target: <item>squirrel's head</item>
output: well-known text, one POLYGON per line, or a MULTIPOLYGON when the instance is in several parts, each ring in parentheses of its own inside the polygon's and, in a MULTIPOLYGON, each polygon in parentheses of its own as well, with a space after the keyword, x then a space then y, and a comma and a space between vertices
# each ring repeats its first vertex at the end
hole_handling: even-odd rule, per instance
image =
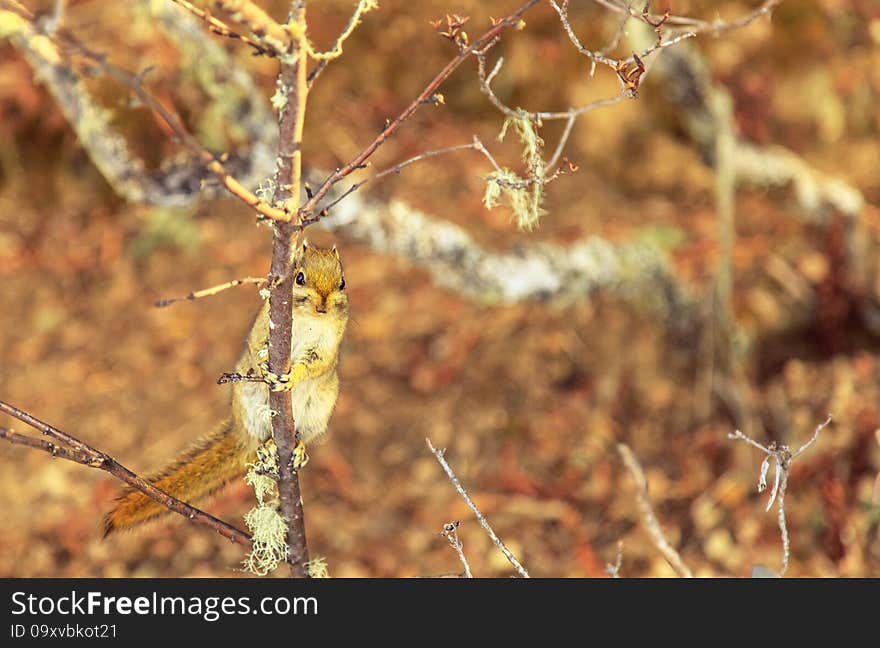
POLYGON ((345 282, 343 270, 336 245, 331 248, 321 248, 303 241, 298 260, 293 276, 293 310, 303 314, 317 315, 346 313, 348 308, 348 298, 345 292, 345 282))

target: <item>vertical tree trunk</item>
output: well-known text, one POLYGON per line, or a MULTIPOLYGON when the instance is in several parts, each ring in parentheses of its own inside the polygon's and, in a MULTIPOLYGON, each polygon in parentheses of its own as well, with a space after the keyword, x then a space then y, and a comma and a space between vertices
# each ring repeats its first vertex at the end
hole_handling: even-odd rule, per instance
MULTIPOLYGON (((294 38, 289 56, 281 61, 278 82, 278 92, 287 99, 280 111, 278 156, 275 180, 274 203, 282 202, 295 214, 300 202, 301 172, 302 168, 301 145, 307 94, 306 75, 307 58, 305 49, 299 40, 294 38)), ((296 441, 295 422, 293 418, 290 391, 270 392, 269 403, 273 412, 272 427, 278 454, 280 507, 288 523, 288 537, 290 573, 294 577, 307 577, 305 563, 309 560, 298 475, 289 468, 296 441)), ((275 222, 270 275, 285 278, 270 291, 270 311, 269 364, 273 371, 284 374, 290 371, 290 360, 292 329, 291 295, 292 267, 298 244, 298 219, 295 215, 291 222, 275 222)), ((297 0, 292 3, 288 23, 305 25, 305 0, 297 0)))

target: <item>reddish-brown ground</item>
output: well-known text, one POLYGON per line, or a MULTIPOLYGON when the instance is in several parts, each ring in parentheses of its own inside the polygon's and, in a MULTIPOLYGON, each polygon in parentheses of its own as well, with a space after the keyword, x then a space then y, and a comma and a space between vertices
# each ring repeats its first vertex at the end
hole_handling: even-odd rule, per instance
MULTIPOLYGON (((425 436, 441 447, 478 504, 516 555, 537 576, 601 576, 622 539, 624 576, 672 575, 640 525, 633 486, 614 450, 615 442, 629 443, 644 464, 658 516, 672 543, 698 575, 748 576, 755 565, 779 568, 780 542, 775 516, 755 490, 761 456, 725 438, 737 423, 716 400, 708 420, 695 415, 708 405, 698 385, 699 344, 670 337, 651 313, 625 306, 612 293, 571 305, 482 306, 435 286, 425 273, 342 239, 353 319, 342 351, 342 392, 327 442, 313 450, 302 480, 311 553, 326 558, 333 576, 418 576, 458 572, 457 557, 438 534, 445 521, 460 520, 464 549, 477 576, 511 574, 425 447, 425 436)), ((156 310, 153 300, 234 278, 265 273, 271 239, 242 205, 231 200, 201 203, 197 210, 167 212, 120 202, 92 165, 51 99, 7 42, 0 45, 0 396, 110 453, 134 470, 146 473, 162 465, 225 415, 229 389, 215 385, 217 375, 232 368, 259 298, 245 287, 202 301, 156 310)), ((677 268, 699 291, 708 287, 717 258, 712 171, 686 139, 660 88, 647 83, 640 99, 590 114, 577 125, 568 154, 581 171, 550 186, 545 221, 536 233, 517 233, 503 207, 487 213, 479 202, 485 161, 472 153, 423 163, 371 190, 380 200, 395 197, 464 227, 492 249, 544 239, 564 243, 591 233, 619 241, 674 229, 681 240, 673 252, 677 268)), ((841 176, 865 193, 864 223, 875 234, 880 203, 880 11, 868 0, 815 0, 783 4, 772 20, 700 45, 736 97, 738 128, 755 142, 784 144, 824 171, 841 176)), ((769 437, 798 446, 830 411, 836 420, 794 466, 787 495, 793 576, 880 575, 879 507, 871 499, 880 459, 879 365, 871 343, 828 345, 851 334, 819 311, 815 331, 775 343, 773 370, 748 374, 754 406, 769 437)), ((238 576, 241 549, 181 519, 101 542, 97 526, 119 486, 110 476, 24 448, 0 445, 0 576, 238 576)), ((452 46, 433 33, 427 21, 453 11, 471 15, 471 35, 516 2, 386 2, 316 85, 307 122, 307 163, 324 169, 345 161, 409 100, 450 54, 452 46)), ((764 269, 767 256, 776 255, 816 287, 828 276, 828 229, 803 225, 790 191, 738 193, 735 302, 739 321, 757 331, 779 308, 764 269)), ((504 38, 505 67, 499 82, 510 104, 560 109, 616 91, 613 77, 586 78, 588 70, 545 5, 529 15, 527 30, 504 38)), ((468 142, 474 133, 490 143, 502 121, 479 92, 474 64, 466 64, 444 88, 446 107, 425 109, 379 152, 377 169, 428 148, 468 142)), ((96 1, 72 4, 70 24, 125 64, 159 66, 151 77, 160 96, 197 122, 200 95, 173 78, 176 56, 169 43, 140 30, 96 1)), ((119 122, 152 160, 173 151, 143 110, 119 122)), ((313 13, 313 40, 326 44, 345 19, 347 2, 322 3, 313 13)), ((252 497, 242 483, 205 507, 239 526, 252 497)), ((579 32, 597 44, 615 25, 593 8, 573 12, 579 32)), ((269 95, 274 66, 242 55, 269 95)), ((711 2, 674 2, 674 11, 712 17, 711 2)), ((518 161, 515 146, 492 144, 511 165, 518 161)), ((754 2, 730 2, 723 15, 744 14, 754 2)), ((558 138, 558 124, 544 129, 549 147, 558 138)))

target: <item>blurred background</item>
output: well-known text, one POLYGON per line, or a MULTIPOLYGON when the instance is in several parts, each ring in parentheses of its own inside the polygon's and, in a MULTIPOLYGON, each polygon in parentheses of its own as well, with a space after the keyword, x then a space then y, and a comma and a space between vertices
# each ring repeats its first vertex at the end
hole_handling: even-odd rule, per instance
MULTIPOLYGON (((341 394, 326 443, 314 448, 302 479, 310 554, 326 558, 332 576, 434 576, 461 571, 456 556, 439 533, 444 523, 458 519, 465 553, 478 577, 512 574, 424 446, 427 436, 447 457, 495 529, 534 576, 602 576, 623 541, 622 576, 672 576, 641 525, 632 481, 615 452, 616 442, 629 443, 645 468, 657 517, 696 575, 748 576, 757 564, 777 571, 782 549, 776 517, 756 488, 762 455, 726 436, 739 426, 757 439, 800 446, 829 412, 835 420, 792 468, 786 502, 792 546, 791 576, 880 576, 876 479, 880 464, 878 335, 871 325, 880 205, 880 5, 872 0, 784 1, 772 17, 720 36, 702 35, 691 47, 711 82, 730 93, 737 136, 757 147, 784 146, 809 168, 845 182, 864 198, 853 218, 829 208, 821 219, 805 215, 804 198, 789 186, 743 186, 736 192, 731 341, 728 361, 717 361, 717 326, 675 327, 676 312, 664 316, 609 289, 572 300, 489 305, 441 287, 408 259, 381 254, 344 234, 310 233, 312 240, 341 246, 353 316, 341 355, 341 394), (865 245, 857 251, 846 245, 855 226, 865 245)), ((107 452, 141 475, 159 468, 225 416, 230 391, 214 382, 233 367, 260 300, 248 286, 200 301, 157 310, 153 301, 267 270, 271 235, 240 202, 222 197, 175 209, 121 200, 94 165, 53 99, 9 40, 0 40, 0 397, 107 452)), ((505 206, 487 212, 481 202, 488 162, 472 151, 422 162, 362 192, 379 203, 397 200, 461 227, 491 251, 548 241, 565 246, 592 234, 613 242, 654 240, 712 321, 713 288, 720 262, 715 168, 687 121, 688 105, 659 74, 648 74, 638 98, 591 112, 576 123, 566 154, 580 169, 547 186, 543 223, 535 232, 519 232, 505 206)), ((0 453, 0 576, 237 576, 241 548, 178 518, 102 542, 98 525, 120 485, 107 474, 2 442, 0 453)), ((382 0, 316 83, 309 100, 304 149, 307 168, 328 170, 348 160, 409 102, 455 51, 428 23, 453 12, 471 17, 466 29, 473 38, 518 2, 382 0)), ((180 46, 156 25, 156 4, 87 0, 68 4, 64 25, 114 63, 135 70, 154 65, 145 85, 213 149, 243 143, 237 124, 220 120, 180 46)), ((493 86, 508 105, 555 111, 618 93, 618 80, 603 68, 590 80, 588 62, 571 45, 550 5, 542 3, 492 51, 507 62, 493 86)), ((446 106, 424 108, 382 147, 374 162, 378 170, 427 149, 468 143, 475 133, 510 167, 520 164, 517 142, 496 142, 503 119, 479 90, 475 61, 469 61, 442 87, 446 106)), ((160 124, 119 85, 99 75, 88 82, 133 150, 152 169, 181 152, 160 124)), ((597 50, 614 38, 621 18, 594 2, 571 2, 571 23, 585 44, 597 50)), ((326 48, 350 16, 352 1, 325 0, 310 10, 310 38, 326 48)), ((276 65, 235 42, 219 40, 268 98, 274 90, 276 65)), ((745 15, 760 3, 673 0, 672 12, 708 20, 745 15)), ((253 495, 242 482, 202 508, 239 526, 253 495)), ((563 128, 558 121, 541 130, 551 152, 563 128)), ((280 19, 286 2, 259 3, 280 19)), ((52 2, 28 2, 29 9, 50 11, 52 2)), ((624 38, 613 55, 630 55, 624 38)))

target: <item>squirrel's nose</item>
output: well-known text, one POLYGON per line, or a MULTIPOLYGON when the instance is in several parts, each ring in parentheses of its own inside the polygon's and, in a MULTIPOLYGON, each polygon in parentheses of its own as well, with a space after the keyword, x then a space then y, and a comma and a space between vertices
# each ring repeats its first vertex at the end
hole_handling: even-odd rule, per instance
POLYGON ((327 311, 326 304, 326 300, 322 299, 320 303, 316 306, 316 311, 320 313, 326 313, 327 311))

